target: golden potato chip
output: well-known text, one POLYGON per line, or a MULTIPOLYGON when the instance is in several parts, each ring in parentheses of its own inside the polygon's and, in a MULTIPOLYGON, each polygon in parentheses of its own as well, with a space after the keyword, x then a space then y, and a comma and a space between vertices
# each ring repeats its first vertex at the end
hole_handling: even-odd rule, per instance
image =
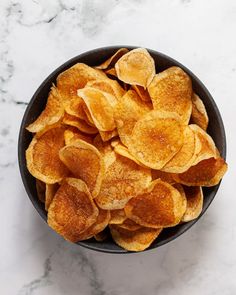
POLYGON ((137 121, 133 129, 132 134, 128 142, 128 148, 131 154, 138 160, 146 166, 157 170, 162 168, 181 148, 183 144, 183 127, 178 119, 178 116, 173 113, 160 112, 156 111, 152 111, 142 117, 139 121, 137 121))
POLYGON ((105 72, 106 74, 112 76, 110 77, 116 78, 117 76, 117 74, 115 68, 110 68, 112 69, 105 70, 105 72))
POLYGON ((216 158, 217 157, 217 153, 215 144, 213 140, 210 136, 209 134, 208 134, 197 125, 193 124, 189 125, 189 126, 195 133, 198 139, 198 141, 200 145, 199 151, 196 155, 196 157, 192 165, 195 165, 201 161, 212 157, 216 158))
POLYGON ((104 174, 104 170, 105 168, 103 159, 101 153, 92 145, 82 140, 78 139, 74 144, 66 146, 60 150, 59 155, 61 160, 68 168, 72 172, 75 177, 83 180, 87 185, 93 197, 97 196, 100 190, 101 185, 104 174))
POLYGON ((108 237, 107 233, 104 229, 101 233, 100 231, 99 233, 94 235, 94 237, 97 242, 101 242, 106 240, 108 237))
POLYGON ((94 123, 97 128, 101 131, 111 131, 115 129, 116 127, 113 115, 113 107, 117 102, 116 98, 110 94, 107 93, 94 88, 88 87, 86 87, 86 88, 78 90, 78 95, 83 99, 85 103, 88 108, 94 123))
POLYGON ((90 227, 96 220, 99 213, 98 209, 93 201, 91 196, 86 185, 82 180, 73 178, 66 178, 63 182, 53 199, 48 211, 48 225, 61 235, 66 239, 73 242, 77 242, 79 235, 90 227))
POLYGON ((187 208, 185 213, 182 219, 183 222, 187 222, 195 219, 198 218, 202 211, 203 205, 203 195, 202 188, 197 186, 193 187, 187 187, 187 185, 184 189, 186 197, 187 197, 187 208))
POLYGON ((122 209, 125 205, 131 198, 135 196, 148 186, 151 180, 151 170, 141 167, 134 162, 124 157, 117 155, 115 157, 115 161, 111 162, 109 167, 107 166, 105 175, 102 183, 100 192, 96 199, 97 204, 100 208, 105 209, 122 209))
POLYGON ((63 123, 67 125, 72 126, 77 128, 81 131, 88 134, 94 134, 98 133, 98 131, 96 127, 91 126, 87 124, 87 122, 76 117, 70 115, 66 113, 65 114, 63 118, 63 123))
POLYGON ((145 88, 150 84, 155 74, 155 65, 153 59, 146 49, 142 48, 138 48, 133 50, 132 50, 125 54, 119 59, 115 65, 115 69, 119 80, 132 85, 137 85, 141 86, 145 88))
POLYGON ((186 171, 186 172, 178 174, 174 174, 173 176, 176 182, 189 186, 206 186, 208 187, 213 186, 218 184, 226 172, 227 170, 227 165, 224 159, 222 158, 210 158, 200 162, 194 166, 193 166, 186 171))
POLYGON ((163 171, 171 173, 180 173, 184 172, 190 168, 195 160, 197 155, 199 152, 201 148, 199 141, 196 141, 195 138, 196 136, 194 131, 188 126, 187 125, 184 129, 183 134, 184 138, 183 139, 183 145, 179 151, 174 156, 162 169, 163 171))
POLYGON ((107 152, 112 152, 111 144, 107 142, 104 142, 101 137, 99 133, 94 139, 93 142, 93 144, 99 151, 101 153, 104 155, 107 152))
POLYGON ((64 133, 65 145, 69 145, 74 143, 78 139, 85 141, 88 143, 92 144, 93 140, 89 135, 83 134, 77 129, 72 127, 71 127, 67 129, 66 129, 64 133))
POLYGON ((45 197, 45 210, 48 211, 48 209, 56 193, 59 188, 59 184, 57 183, 53 183, 55 184, 46 184, 45 197))
POLYGON ((50 91, 46 106, 45 108, 36 120, 32 123, 26 127, 27 130, 33 133, 39 132, 46 128, 44 127, 50 126, 58 122, 62 118, 64 113, 64 109, 62 105, 62 99, 56 87, 54 86, 53 86, 50 91))
POLYGON ((50 129, 44 133, 39 137, 34 137, 31 142, 26 152, 26 157, 27 167, 30 173, 36 178, 46 183, 51 184, 61 181, 63 177, 67 176, 68 171, 66 167, 60 160, 58 155, 59 151, 64 145, 64 133, 65 129, 62 127, 55 127, 57 128, 50 129))
POLYGON ((84 102, 80 97, 76 96, 75 96, 68 100, 65 100, 64 102, 64 106, 66 113, 72 116, 76 117, 80 119, 85 120, 87 119, 87 116, 84 109, 84 102))
POLYGON ((153 228, 168 227, 174 226, 178 224, 183 216, 186 210, 186 199, 179 191, 169 184, 158 179, 153 181, 147 190, 136 197, 131 199, 126 205, 124 209, 127 217, 131 219, 140 225, 153 228))
POLYGON ((36 189, 38 198, 41 202, 45 203, 45 198, 46 184, 43 182, 37 179, 36 180, 36 189))
POLYGON ((162 179, 161 180, 170 184, 174 184, 175 182, 174 178, 173 180, 173 175, 172 173, 168 173, 160 170, 156 170, 152 169, 151 171, 152 175, 152 180, 158 179, 162 179))
POLYGON ((116 210, 112 210, 110 211, 111 217, 109 223, 110 224, 122 224, 127 218, 127 216, 125 214, 124 209, 118 209, 116 210))
POLYGON ((202 101, 197 94, 194 93, 192 97, 192 107, 191 122, 199 126, 204 130, 206 131, 208 126, 209 119, 208 118, 207 112, 204 105, 202 101))
POLYGON ((121 101, 117 104, 114 111, 114 115, 117 127, 117 130, 120 137, 121 142, 125 145, 127 146, 131 136, 133 128, 135 124, 144 114, 148 113, 151 109, 151 105, 141 101, 136 92, 132 90, 129 90, 123 97, 121 101))
POLYGON ((132 87, 131 87, 138 95, 142 101, 149 103, 151 103, 151 99, 148 91, 141 86, 136 85, 132 85, 132 87))
POLYGON ((177 67, 170 67, 164 71, 155 75, 155 76, 148 88, 149 93, 152 100, 154 109, 162 111, 175 112, 180 116, 182 122, 187 125, 189 121, 191 115, 192 109, 192 102, 191 98, 192 94, 192 87, 190 78, 181 68, 177 67))
POLYGON ((126 53, 130 51, 126 48, 121 48, 115 52, 111 57, 100 65, 95 67, 96 68, 102 70, 104 70, 115 65, 115 63, 126 53))
POLYGON ((118 134, 117 129, 115 129, 111 131, 99 131, 101 138, 104 142, 108 141, 113 138, 117 136, 118 134))
POLYGON ((142 226, 136 223, 132 220, 127 218, 123 223, 119 225, 120 228, 129 230, 130 231, 135 231, 142 228, 142 226))
POLYGON ((149 247, 151 244, 158 236, 162 230, 160 227, 160 229, 146 228, 144 227, 135 231, 132 231, 122 228, 121 229, 119 225, 110 225, 110 229, 113 240, 121 247, 129 251, 142 251, 149 247))

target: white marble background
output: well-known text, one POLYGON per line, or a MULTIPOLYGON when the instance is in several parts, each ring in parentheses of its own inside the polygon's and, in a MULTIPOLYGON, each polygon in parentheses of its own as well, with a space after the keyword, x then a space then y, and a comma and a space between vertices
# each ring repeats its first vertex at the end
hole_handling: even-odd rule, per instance
POLYGON ((236 294, 236 196, 235 188, 236 146, 235 130, 236 116, 236 0, 77 0, 0 0, 0 7, 0 214, 1 218, 0 259, 0 295, 37 295, 51 294, 86 295, 140 295, 144 294, 187 295, 231 295, 236 294), (27 104, 39 84, 51 71, 68 59, 84 51, 106 45, 118 45, 120 44, 137 45, 152 48, 172 56, 190 68, 208 87, 221 111, 227 132, 228 153, 227 158, 230 168, 213 203, 203 218, 190 230, 175 241, 155 250, 140 254, 114 255, 93 252, 65 242, 47 227, 32 206, 26 195, 20 178, 17 160, 17 140, 20 123, 27 104))

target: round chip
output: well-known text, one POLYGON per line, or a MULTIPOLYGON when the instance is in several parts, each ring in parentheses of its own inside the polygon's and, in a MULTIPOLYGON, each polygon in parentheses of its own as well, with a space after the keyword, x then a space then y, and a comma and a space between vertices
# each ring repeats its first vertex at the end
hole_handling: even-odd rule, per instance
POLYGON ((105 168, 103 159, 101 153, 92 145, 82 140, 78 139, 74 144, 66 146, 60 150, 59 155, 61 160, 68 168, 72 172, 75 177, 83 180, 87 185, 93 197, 97 196, 100 190, 101 185, 104 174, 104 170, 105 168))
POLYGON ((96 220, 99 213, 98 209, 93 201, 91 196, 86 185, 82 180, 73 178, 66 178, 63 182, 56 194, 49 208, 48 213, 48 225, 61 235, 66 239, 73 242, 77 242, 79 237, 81 233, 88 229, 96 220))
POLYGON ((121 228, 126 229, 130 231, 135 231, 142 228, 142 226, 136 223, 132 220, 127 218, 123 223, 118 226, 121 228))
POLYGON ((50 129, 44 133, 39 137, 34 137, 31 142, 26 152, 26 157, 27 167, 30 173, 36 178, 46 183, 51 184, 61 181, 63 177, 67 176, 68 171, 66 167, 59 158, 59 151, 64 145, 64 133, 65 129, 62 127, 55 127, 57 128, 50 129))
POLYGON ((45 198, 46 184, 43 182, 37 179, 36 180, 36 189, 38 198, 41 202, 45 203, 45 198))
POLYGON ((46 106, 45 108, 37 119, 32 123, 26 127, 27 130, 33 133, 39 132, 43 130, 48 126, 50 126, 58 122, 62 118, 64 113, 64 109, 62 105, 62 99, 57 88, 53 86, 50 91, 46 106))
POLYGON ((155 65, 153 59, 146 49, 142 48, 138 48, 133 50, 132 50, 125 54, 119 59, 115 65, 115 69, 119 80, 132 85, 137 85, 141 86, 145 88, 150 84, 155 74, 155 65))
POLYGON ((149 247, 151 244, 158 236, 162 230, 160 227, 160 229, 146 228, 144 227, 139 229, 135 231, 131 231, 123 228, 119 228, 121 227, 117 225, 110 225, 110 229, 113 240, 121 247, 129 251, 142 251, 149 247))
POLYGON ((202 101, 197 94, 194 93, 192 97, 192 107, 191 122, 199 126, 204 130, 206 131, 208 126, 209 119, 208 118, 207 112, 204 105, 202 101))
POLYGON ((48 209, 56 193, 59 188, 59 184, 57 183, 53 183, 55 184, 46 184, 45 197, 45 210, 48 211, 48 209))
POLYGON ((186 210, 186 198, 179 191, 169 184, 158 179, 153 181, 147 190, 136 197, 130 200, 126 205, 124 209, 127 217, 131 219, 140 225, 153 228, 168 227, 174 226, 178 224, 183 216, 186 210))
POLYGON ((173 180, 173 175, 172 173, 168 173, 160 170, 156 170, 152 169, 151 171, 152 175, 152 180, 158 179, 162 179, 161 180, 170 184, 174 184, 175 182, 174 178, 173 180))
POLYGON ((148 88, 149 93, 152 100, 154 109, 156 110, 172 112, 177 113, 180 117, 182 122, 187 125, 189 121, 191 115, 192 109, 192 102, 191 98, 192 94, 192 86, 190 77, 179 67, 170 67, 164 71, 155 75, 155 76, 148 88))
POLYGON ((138 160, 146 166, 155 169, 160 169, 179 151, 183 144, 183 127, 177 117, 172 113, 160 112, 152 111, 142 117, 139 121, 137 121, 133 129, 131 137, 128 143, 128 148, 130 153, 138 160))
POLYGON ((65 145, 69 145, 75 143, 78 139, 86 142, 92 144, 92 137, 88 136, 90 135, 82 134, 78 129, 71 127, 67 129, 66 129, 64 133, 65 145))
POLYGON ((116 210, 112 210, 110 211, 111 217, 109 223, 110 224, 122 224, 127 218, 127 216, 125 214, 124 209, 118 209, 116 210))
POLYGON ((187 222, 195 219, 198 218, 202 211, 203 205, 203 195, 202 188, 197 186, 193 187, 187 187, 187 185, 184 189, 186 197, 187 197, 187 208, 185 213, 182 219, 183 222, 187 222))
POLYGON ((97 127, 96 129, 95 127, 88 125, 88 123, 87 122, 78 118, 74 116, 68 115, 70 114, 65 113, 65 114, 63 118, 63 123, 67 125, 72 126, 77 128, 81 131, 87 134, 94 134, 98 133, 97 127))
POLYGON ((104 70, 115 65, 115 63, 126 53, 130 51, 126 48, 121 48, 115 52, 111 57, 100 65, 95 67, 96 68, 102 70, 104 70))

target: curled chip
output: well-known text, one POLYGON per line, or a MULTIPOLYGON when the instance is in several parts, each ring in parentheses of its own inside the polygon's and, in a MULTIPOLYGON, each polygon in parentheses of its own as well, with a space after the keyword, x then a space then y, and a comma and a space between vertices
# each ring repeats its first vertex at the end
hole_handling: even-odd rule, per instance
POLYGON ((102 157, 99 151, 92 145, 82 140, 78 139, 74 144, 66 146, 60 150, 59 155, 61 160, 68 168, 72 172, 75 177, 83 180, 87 185, 93 197, 97 196, 100 190, 101 185, 104 174, 104 162, 102 157))
POLYGON ((130 231, 135 231, 142 228, 142 226, 136 223, 132 220, 127 218, 123 223, 118 226, 121 228, 126 229, 130 231))
POLYGON ((86 87, 86 88, 78 90, 78 94, 84 101, 89 111, 95 125, 100 131, 111 131, 115 129, 116 127, 113 115, 114 110, 113 109, 114 106, 117 102, 116 98, 112 95, 94 88, 88 87, 86 87))
POLYGON ((168 173, 160 170, 156 170, 152 169, 151 171, 152 175, 152 180, 159 179, 170 184, 174 184, 175 182, 174 178, 173 180, 173 175, 172 173, 168 173))
POLYGON ((54 86, 53 86, 50 91, 46 106, 45 108, 37 119, 32 123, 26 127, 27 130, 33 133, 39 132, 43 130, 48 126, 50 126, 56 123, 62 118, 64 113, 64 109, 62 105, 62 100, 60 95, 56 87, 54 86))
POLYGON ((126 48, 121 48, 115 52, 111 57, 100 65, 95 67, 96 68, 101 70, 105 70, 110 67, 114 66, 117 61, 125 54, 130 51, 126 48))
POLYGON ((62 127, 57 127, 48 130, 39 137, 34 137, 31 142, 26 152, 26 157, 27 167, 30 173, 36 178, 46 183, 52 184, 61 181, 63 177, 67 176, 68 171, 66 167, 60 160, 58 155, 59 151, 64 145, 64 133, 65 129, 62 127))
POLYGON ((173 173, 180 173, 184 172, 190 168, 195 160, 201 148, 201 143, 197 140, 195 140, 196 138, 195 132, 188 126, 187 125, 184 129, 183 136, 184 136, 183 141, 183 145, 179 151, 174 156, 162 169, 163 171, 173 173))
POLYGON ((116 98, 120 100, 125 93, 125 91, 120 85, 117 81, 109 79, 105 79, 107 80, 99 80, 91 81, 86 84, 86 87, 89 87, 101 90, 102 91, 112 95, 116 98))
POLYGON ((78 118, 74 116, 68 115, 70 114, 65 113, 64 117, 63 118, 63 123, 67 125, 72 126, 77 128, 81 131, 88 134, 94 134, 98 133, 97 127, 96 129, 95 127, 88 125, 88 123, 87 122, 78 118))
POLYGON ((153 181, 147 190, 136 197, 130 200, 126 205, 124 209, 127 217, 131 219, 140 225, 153 228, 168 227, 174 226, 178 224, 183 216, 186 210, 186 198, 179 191, 169 184, 158 179, 153 181))
POLYGON ((158 236, 162 230, 160 227, 160 229, 146 228, 144 227, 139 229, 135 231, 132 231, 122 228, 121 229, 119 225, 110 225, 110 229, 113 240, 120 246, 125 249, 129 251, 142 251, 149 247, 151 244, 158 236))
POLYGON ((143 116, 140 120, 136 122, 130 139, 128 142, 128 148, 131 154, 138 160, 146 166, 155 169, 160 169, 179 151, 183 144, 183 127, 177 117, 172 113, 152 111, 147 114, 143 116))
POLYGON ((53 183, 55 184, 46 184, 45 197, 45 210, 48 211, 48 209, 56 193, 59 188, 59 184, 57 183, 53 183))
POLYGON ((151 103, 151 99, 149 94, 148 91, 141 86, 135 85, 133 85, 132 88, 138 95, 141 100, 148 103, 151 103))
POLYGON ((108 224, 108 223, 110 219, 110 214, 109 210, 107 210, 99 209, 99 213, 96 221, 87 229, 81 233, 77 235, 77 241, 86 240, 91 238, 104 230, 108 224))
POLYGON ((79 237, 81 233, 88 229, 91 225, 95 223, 99 213, 98 209, 93 201, 91 196, 86 185, 82 180, 73 178, 66 178, 63 182, 53 199, 48 211, 48 223, 50 227, 60 234, 66 239, 73 242, 77 242, 79 237))
POLYGON ((80 97, 76 96, 74 97, 73 97, 69 100, 65 100, 64 102, 64 106, 66 113, 70 115, 86 121, 87 117, 87 116, 84 109, 84 103, 82 99, 80 97))
POLYGON ((192 97, 192 107, 191 122, 199 126, 204 130, 206 131, 208 126, 209 119, 208 118, 207 112, 204 105, 202 101, 197 94, 194 93, 192 97))
POLYGON ((192 165, 195 165, 201 161, 212 157, 216 158, 217 156, 217 152, 215 144, 213 140, 210 135, 209 135, 197 125, 193 124, 189 125, 189 126, 195 133, 198 141, 200 145, 200 147, 195 159, 192 165))
POLYGON ((125 214, 124 209, 118 209, 116 210, 112 210, 110 211, 111 217, 109 223, 110 224, 122 224, 127 218, 127 216, 125 214))
POLYGON ((189 186, 206 186, 208 187, 213 186, 218 184, 226 172, 227 170, 227 165, 224 159, 222 158, 211 158, 202 161, 188 169, 186 172, 178 174, 174 174, 173 176, 176 182, 189 186))
POLYGON ((41 202, 45 203, 45 196, 46 184, 43 182, 37 179, 36 180, 36 189, 38 198, 41 202))
POLYGON ((141 86, 145 88, 150 84, 155 74, 155 66, 154 61, 146 49, 142 48, 138 48, 133 50, 132 50, 125 54, 119 59, 115 65, 115 69, 119 80, 132 85, 137 85, 141 86))
POLYGON ((187 222, 195 219, 198 218, 202 211, 203 203, 203 195, 202 188, 198 186, 192 187, 187 187, 187 185, 184 189, 186 197, 187 197, 187 208, 185 213, 182 219, 183 222, 187 222))
POLYGON ((77 129, 72 127, 71 127, 67 129, 66 129, 64 133, 65 145, 69 145, 74 143, 79 139, 87 142, 88 143, 92 144, 92 139, 89 135, 83 134, 77 129))
POLYGON ((96 199, 97 204, 100 208, 113 210, 116 209, 122 209, 129 200, 133 197, 140 193, 145 188, 148 186, 151 180, 151 170, 141 167, 134 162, 126 158, 116 155, 115 157, 115 161, 111 162, 109 167, 107 166, 104 178, 102 183, 100 192, 96 199))
POLYGON ((105 72, 106 74, 111 76, 111 78, 116 78, 117 76, 117 74, 115 68, 110 68, 112 69, 105 70, 105 72))
POLYGON ((140 99, 136 92, 132 90, 129 90, 123 97, 121 101, 117 104, 115 108, 114 115, 117 127, 117 130, 120 137, 121 142, 125 145, 127 146, 129 142, 132 131, 136 122, 151 110, 151 105, 144 102, 140 100, 140 99))
POLYGON ((118 134, 117 129, 115 129, 111 131, 99 131, 101 138, 104 142, 108 141, 113 138, 117 136, 118 134))
POLYGON ((180 117, 182 122, 187 125, 189 121, 191 115, 192 109, 192 102, 191 98, 192 94, 192 88, 191 81, 189 77, 181 68, 177 67, 171 67, 166 70, 156 75, 152 81, 148 88, 149 93, 153 103, 154 109, 164 111, 173 112, 177 113, 180 117))

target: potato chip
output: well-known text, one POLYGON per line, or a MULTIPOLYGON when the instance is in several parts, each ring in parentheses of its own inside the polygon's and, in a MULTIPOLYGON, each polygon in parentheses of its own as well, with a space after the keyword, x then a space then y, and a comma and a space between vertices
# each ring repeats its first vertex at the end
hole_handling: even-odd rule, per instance
POLYGON ((55 184, 46 184, 45 197, 45 210, 48 211, 48 209, 56 193, 59 188, 59 184, 57 183, 53 183, 55 184))
POLYGON ((66 239, 73 242, 77 242, 80 234, 86 230, 93 224, 94 224, 98 216, 99 212, 90 194, 86 185, 82 180, 73 178, 66 178, 63 182, 56 194, 49 208, 48 213, 48 225, 61 235, 66 239))
POLYGON ((121 247, 129 251, 142 251, 149 247, 151 244, 158 236, 162 230, 160 227, 160 229, 146 228, 144 227, 135 231, 132 231, 122 228, 121 229, 119 225, 110 225, 110 229, 113 240, 121 247))
POLYGON ((190 78, 181 68, 177 67, 170 67, 164 71, 155 75, 155 76, 148 88, 149 93, 152 100, 154 109, 164 111, 173 112, 177 113, 180 117, 182 122, 187 125, 189 121, 191 115, 192 109, 192 102, 191 98, 192 94, 192 87, 190 78))
POLYGON ((112 76, 110 77, 116 78, 117 76, 117 74, 115 68, 110 68, 112 69, 105 70, 105 72, 106 74, 112 76))
POLYGON ((186 210, 186 199, 179 191, 169 184, 158 179, 153 181, 147 190, 136 197, 131 199, 126 205, 124 209, 127 217, 131 219, 140 225, 153 228, 168 227, 174 226, 178 224, 183 216, 186 210))
POLYGON ((100 65, 95 67, 96 68, 102 70, 104 70, 115 65, 115 64, 122 56, 128 52, 130 51, 126 48, 121 48, 115 52, 111 57, 100 65))
POLYGON ((111 217, 109 223, 110 224, 122 224, 127 218, 127 216, 125 214, 124 209, 118 209, 116 210, 112 210, 110 211, 111 217))
POLYGON ((129 90, 123 97, 121 101, 117 104, 115 108, 114 115, 117 127, 117 130, 120 137, 121 142, 125 145, 127 146, 131 136, 133 128, 135 124, 143 115, 148 113, 151 109, 151 105, 146 103, 142 102, 135 91, 131 90, 129 90))
POLYGON ((100 134, 99 134, 94 138, 93 143, 93 144, 99 151, 101 153, 104 155, 107 152, 112 152, 111 144, 107 142, 104 142, 101 138, 100 134))
POLYGON ((148 91, 141 86, 136 85, 132 85, 132 87, 131 87, 138 95, 141 100, 148 103, 151 103, 151 99, 148 91))
POLYGON ((198 218, 202 211, 203 205, 203 195, 202 188, 197 186, 193 187, 187 187, 187 185, 184 189, 186 197, 187 197, 187 208, 185 213, 182 219, 183 222, 187 222, 195 219, 198 218))
POLYGON ((115 97, 107 93, 94 88, 88 87, 86 87, 86 88, 78 90, 78 95, 83 99, 85 103, 88 108, 94 123, 97 128, 101 131, 111 131, 115 129, 116 127, 113 115, 113 107, 116 103, 117 101, 115 97))
POLYGON ((206 131, 208 126, 209 119, 208 118, 207 112, 204 105, 202 101, 197 94, 194 93, 192 97, 192 107, 191 122, 199 126, 204 130, 206 131))
POLYGON ((127 218, 123 223, 119 225, 120 228, 129 230, 130 231, 135 231, 142 228, 142 226, 136 223, 132 220, 127 218))
POLYGON ((189 186, 206 186, 208 187, 213 186, 218 184, 226 172, 227 170, 227 165, 224 159, 222 158, 211 158, 202 161, 188 169, 186 172, 179 174, 174 174, 173 176, 176 182, 189 186))
POLYGON ((64 106, 66 113, 72 116, 76 117, 80 119, 85 120, 87 119, 87 116, 84 109, 84 102, 80 97, 76 96, 74 96, 69 100, 65 100, 64 102, 64 106))
POLYGON ((215 144, 213 140, 210 136, 209 134, 208 134, 197 125, 193 124, 189 125, 189 126, 195 133, 198 139, 198 142, 200 142, 200 146, 199 151, 196 155, 196 157, 192 165, 195 165, 201 161, 212 157, 216 158, 217 157, 216 148, 215 144))
POLYGON ((50 126, 60 121, 63 116, 64 112, 64 109, 62 105, 62 99, 56 87, 54 86, 53 86, 50 91, 46 106, 45 108, 36 120, 32 123, 26 127, 27 130, 33 133, 39 132, 46 128, 44 127, 50 126))
POLYGON ((173 175, 172 173, 168 173, 160 170, 156 170, 152 169, 151 171, 152 175, 152 180, 159 179, 170 184, 174 184, 175 182, 174 178, 173 180, 173 175))
POLYGON ((100 231, 99 233, 94 235, 94 237, 97 242, 101 242, 105 241, 108 237, 108 235, 106 231, 104 229, 101 233, 100 231))
POLYGON ((66 129, 64 133, 65 145, 69 145, 74 143, 79 139, 87 142, 88 143, 92 144, 93 140, 91 136, 81 133, 78 129, 71 127, 67 129, 66 129))
POLYGON ((100 208, 105 209, 122 209, 125 205, 131 198, 135 196, 148 186, 151 180, 151 170, 141 167, 132 161, 126 158, 116 155, 115 161, 110 164, 110 166, 107 166, 106 172, 102 183, 100 192, 96 199, 97 204, 100 208))
POLYGON ((133 50, 132 50, 125 54, 119 59, 115 65, 115 69, 119 80, 132 85, 137 85, 141 86, 145 88, 150 84, 155 74, 155 65, 153 59, 146 49, 142 48, 138 48, 133 50))
POLYGON ((98 131, 96 127, 91 126, 87 124, 87 122, 76 117, 70 115, 66 113, 65 114, 63 118, 63 123, 67 125, 72 126, 77 128, 81 131, 88 134, 94 134, 98 133, 98 131))
POLYGON ((51 184, 61 181, 63 177, 67 176, 68 171, 66 167, 60 160, 58 155, 59 151, 64 145, 64 133, 65 129, 62 127, 55 127, 57 128, 50 129, 44 133, 39 137, 34 137, 31 142, 26 152, 26 157, 27 167, 30 173, 36 178, 46 183, 51 184))
POLYGON ((99 131, 101 138, 104 142, 108 141, 113 138, 117 136, 118 134, 118 133, 117 129, 115 129, 111 131, 99 131))
POLYGON ((61 160, 68 168, 72 172, 75 177, 83 180, 87 185, 93 197, 97 196, 100 190, 101 185, 104 174, 104 162, 100 152, 92 145, 82 140, 78 139, 74 144, 66 146, 60 150, 59 155, 61 160))
POLYGON ((197 155, 199 152, 201 148, 199 141, 196 141, 195 138, 196 136, 194 131, 188 126, 187 125, 184 129, 183 134, 184 137, 183 141, 183 145, 179 151, 174 156, 162 169, 163 171, 171 173, 180 173, 184 172, 190 168, 195 160, 197 155))
POLYGON ((43 182, 37 179, 36 180, 36 189, 38 198, 41 202, 45 203, 45 196, 46 184, 43 182))
POLYGON ((133 129, 131 137, 128 142, 128 148, 131 154, 138 160, 146 166, 157 170, 162 168, 181 148, 183 144, 183 127, 177 117, 172 113, 160 112, 152 111, 142 117, 139 121, 137 121, 133 129))

